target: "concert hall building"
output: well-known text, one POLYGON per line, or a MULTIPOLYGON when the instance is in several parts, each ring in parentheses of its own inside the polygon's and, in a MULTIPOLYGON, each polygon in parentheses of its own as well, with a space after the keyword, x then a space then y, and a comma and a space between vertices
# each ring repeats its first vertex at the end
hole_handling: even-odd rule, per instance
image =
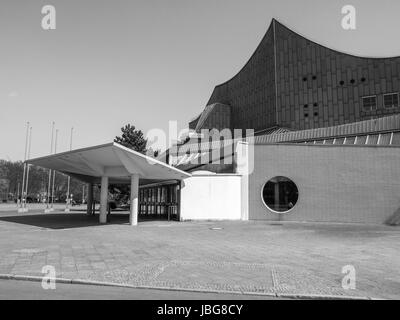
MULTIPOLYGON (((264 37, 244 67, 231 79, 215 87, 207 104, 199 115, 189 122, 191 134, 185 139, 172 147, 160 156, 154 170, 145 163, 143 157, 114 144, 31 160, 30 163, 58 170, 79 178, 92 186, 100 183, 105 187, 110 183, 131 183, 138 204, 131 206, 131 216, 173 217, 178 220, 250 220, 371 223, 400 223, 400 57, 383 58, 359 57, 331 49, 305 38, 273 19, 264 37), (234 134, 234 129, 253 134, 244 136, 234 134)), ((103 192, 103 223, 106 199, 103 192)))

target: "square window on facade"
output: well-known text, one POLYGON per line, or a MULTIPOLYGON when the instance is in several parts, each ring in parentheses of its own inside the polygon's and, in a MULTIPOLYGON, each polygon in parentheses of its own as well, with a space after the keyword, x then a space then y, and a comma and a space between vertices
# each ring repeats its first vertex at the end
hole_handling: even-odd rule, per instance
POLYGON ((384 107, 388 109, 393 108, 395 108, 399 106, 399 94, 397 93, 392 93, 390 94, 384 94, 384 107))
POLYGON ((366 111, 373 111, 377 109, 377 105, 376 96, 369 96, 367 97, 363 97, 362 100, 363 110, 366 111))

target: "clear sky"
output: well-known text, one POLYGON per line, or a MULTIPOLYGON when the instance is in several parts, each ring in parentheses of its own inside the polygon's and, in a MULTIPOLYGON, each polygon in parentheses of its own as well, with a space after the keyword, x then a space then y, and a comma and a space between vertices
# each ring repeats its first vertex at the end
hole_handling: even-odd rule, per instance
POLYGON ((335 49, 358 55, 371 56, 400 56, 399 26, 400 0, 367 1, 363 0, 140 0, 0 0, 0 159, 22 160, 24 154, 25 124, 29 120, 33 128, 32 143, 32 157, 47 155, 50 150, 51 121, 55 121, 59 132, 58 151, 68 151, 70 127, 74 127, 74 148, 110 142, 124 124, 131 123, 145 132, 153 128, 168 129, 168 120, 176 120, 180 129, 186 127, 189 120, 202 111, 215 85, 230 79, 246 63, 264 35, 273 17, 292 29, 313 40, 335 49), (341 7, 350 3, 357 9, 357 30, 346 31, 341 28, 341 7), (56 30, 44 31, 41 27, 41 7, 48 4, 56 7, 56 30))

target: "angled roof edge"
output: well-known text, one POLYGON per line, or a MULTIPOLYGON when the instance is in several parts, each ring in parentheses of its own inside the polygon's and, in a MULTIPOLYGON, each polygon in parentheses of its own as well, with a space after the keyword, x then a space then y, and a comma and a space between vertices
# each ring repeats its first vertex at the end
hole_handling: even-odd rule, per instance
POLYGON ((58 153, 52 154, 45 156, 34 158, 28 159, 27 158, 26 163, 29 163, 37 161, 42 160, 56 156, 61 156, 69 154, 78 152, 82 152, 105 147, 111 146, 115 143, 113 142, 109 143, 107 143, 93 146, 76 149, 58 153))
MULTIPOLYGON (((356 58, 363 59, 373 59, 377 60, 390 59, 400 58, 400 55, 395 56, 383 57, 362 56, 358 56, 354 54, 349 53, 328 47, 328 46, 320 43, 311 39, 288 27, 273 17, 269 26, 264 35, 251 56, 243 66, 236 74, 226 81, 215 86, 213 92, 213 94, 215 89, 228 83, 238 76, 240 74, 253 58, 256 53, 267 36, 271 28, 276 23, 286 29, 298 36, 314 44, 334 52, 338 54, 342 54, 356 58)), ((211 96, 207 103, 208 106, 212 96, 211 96)), ((273 41, 276 42, 275 36, 273 41)))
POLYGON ((381 132, 400 131, 400 114, 389 116, 345 124, 335 126, 293 131, 270 135, 272 134, 261 135, 254 137, 255 144, 274 143, 282 142, 311 140, 336 137, 351 136, 362 134, 371 134, 381 132))
POLYGON ((143 158, 151 162, 153 162, 153 164, 158 164, 169 169, 171 169, 171 168, 177 171, 180 171, 180 173, 187 176, 191 176, 191 175, 166 163, 149 156, 146 155, 124 146, 115 142, 113 142, 112 145, 127 152, 129 152, 133 154, 143 158))
POLYGON ((314 44, 322 47, 326 49, 334 52, 340 54, 344 54, 355 58, 368 59, 377 59, 375 60, 384 59, 391 59, 400 58, 400 55, 394 56, 383 56, 379 57, 375 56, 361 56, 343 51, 338 50, 340 49, 335 49, 323 44, 318 41, 310 39, 308 36, 304 36, 304 35, 290 28, 285 24, 275 19, 272 20, 274 20, 280 25, 298 36, 314 44))
MULTIPOLYGON (((276 20, 276 19, 273 18, 270 24, 261 40, 252 54, 245 64, 243 66, 236 74, 226 81, 215 86, 213 91, 213 93, 216 88, 224 85, 232 80, 238 76, 245 68, 250 62, 262 44, 267 36, 269 32, 276 20)), ((211 98, 211 96, 209 100, 208 100, 207 105, 209 105, 209 102, 211 98)))
POLYGON ((149 163, 156 164, 167 169, 176 171, 183 175, 188 177, 191 176, 189 173, 185 172, 157 159, 151 157, 136 151, 126 147, 120 144, 115 142, 88 147, 73 150, 54 154, 49 155, 45 156, 26 160, 26 163, 29 163, 35 165, 39 162, 43 160, 47 160, 53 158, 58 158, 67 155, 88 151, 105 148, 110 147, 114 147, 124 151, 132 154, 140 158, 142 158, 149 162, 149 163))

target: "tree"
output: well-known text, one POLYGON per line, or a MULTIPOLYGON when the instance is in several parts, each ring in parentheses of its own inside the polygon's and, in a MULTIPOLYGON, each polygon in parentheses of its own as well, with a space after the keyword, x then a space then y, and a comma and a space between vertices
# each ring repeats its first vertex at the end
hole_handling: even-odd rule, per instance
POLYGON ((140 130, 136 130, 135 126, 128 124, 124 126, 126 127, 121 128, 122 133, 121 136, 116 136, 114 140, 114 142, 118 143, 126 147, 134 150, 141 153, 145 154, 147 150, 146 149, 147 139, 145 139, 142 131, 140 130))
POLYGON ((18 186, 18 182, 20 187, 22 184, 23 166, 23 162, 21 161, 13 162, 4 160, 0 160, 0 172, 1 176, 0 178, 8 179, 9 183, 9 188, 10 192, 17 193, 18 186))
MULTIPOLYGON (((0 159, 0 188, 4 193, 5 186, 13 196, 15 200, 17 195, 21 193, 23 170, 23 162, 19 161, 13 162, 0 159)), ((35 200, 38 195, 46 193, 48 188, 48 170, 37 166, 31 165, 30 168, 29 175, 28 196, 34 198, 35 200)), ((55 197, 65 202, 67 187, 67 176, 58 172, 56 173, 55 188, 55 197)), ((71 178, 70 193, 74 194, 74 199, 78 200, 82 199, 82 195, 84 183, 79 181, 75 178, 71 178)))

